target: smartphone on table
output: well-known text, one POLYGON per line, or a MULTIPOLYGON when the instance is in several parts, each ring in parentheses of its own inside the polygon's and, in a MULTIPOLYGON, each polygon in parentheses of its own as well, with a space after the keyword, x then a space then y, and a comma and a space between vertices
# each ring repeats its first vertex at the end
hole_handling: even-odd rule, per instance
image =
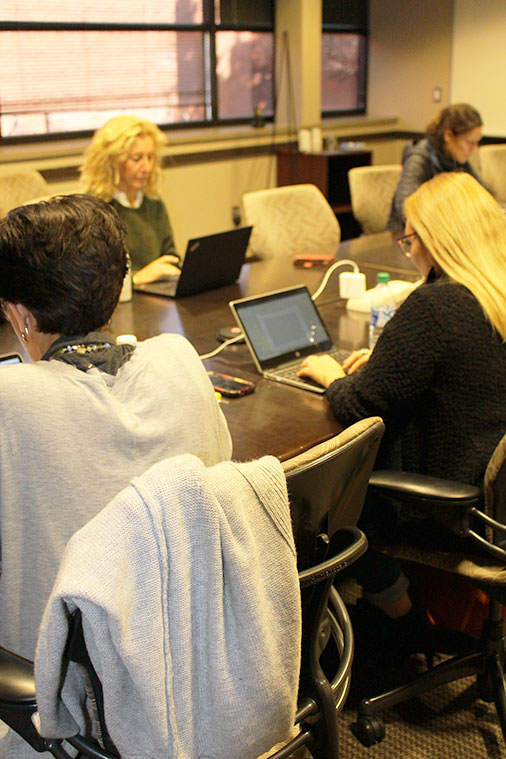
POLYGON ((243 379, 229 375, 212 371, 207 372, 215 391, 226 397, 240 397, 253 392, 255 387, 253 383, 243 379))
POLYGON ((0 355, 0 366, 6 366, 21 363, 23 360, 20 354, 14 353, 6 354, 0 355))
POLYGON ((328 254, 309 254, 296 254, 293 259, 294 266, 301 268, 326 267, 328 266, 336 260, 334 255, 328 254))

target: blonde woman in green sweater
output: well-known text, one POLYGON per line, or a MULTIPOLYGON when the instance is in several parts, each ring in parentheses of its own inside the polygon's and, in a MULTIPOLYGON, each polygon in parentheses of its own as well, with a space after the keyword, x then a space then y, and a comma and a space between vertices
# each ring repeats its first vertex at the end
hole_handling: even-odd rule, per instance
POLYGON ((86 191, 111 203, 127 226, 127 244, 134 281, 137 285, 180 273, 176 265, 180 260, 175 248, 172 230, 166 208, 157 193, 160 151, 161 147, 166 141, 162 132, 152 123, 132 115, 122 115, 112 119, 96 132, 85 157, 81 172, 86 191))

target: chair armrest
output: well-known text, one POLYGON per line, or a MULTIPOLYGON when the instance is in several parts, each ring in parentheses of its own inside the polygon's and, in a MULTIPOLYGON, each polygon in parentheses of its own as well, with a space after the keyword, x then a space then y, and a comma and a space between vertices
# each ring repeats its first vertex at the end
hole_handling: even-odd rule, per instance
MULTIPOLYGON (((34 675, 32 662, 5 649, 0 647, 0 719, 16 732, 33 748, 38 752, 51 751, 50 743, 40 736, 32 722, 32 716, 37 710, 34 675)), ((68 757, 67 753, 59 755, 63 757, 68 757)))
POLYGON ((348 542, 346 546, 337 552, 334 556, 319 564, 299 572, 299 580, 301 588, 316 584, 321 581, 332 577, 358 559, 366 550, 368 545, 366 536, 358 527, 343 527, 339 532, 340 538, 347 534, 348 542))
POLYGON ((12 706, 35 706, 36 701, 35 694, 35 685, 32 662, 9 651, 0 647, 0 705, 5 707, 12 706))
POLYGON ((373 472, 369 481, 368 493, 409 507, 415 511, 420 518, 434 519, 451 527, 461 520, 472 506, 476 506, 480 503, 481 491, 479 487, 459 482, 421 474, 400 471, 378 470, 373 472))
MULTIPOLYGON (((36 699, 35 682, 32 662, 9 651, 0 647, 0 718, 15 731, 31 746, 38 752, 50 753, 54 756, 63 759, 71 759, 71 755, 64 749, 60 740, 47 739, 40 736, 32 722, 32 715, 37 709, 36 699)), ((68 743, 81 751, 83 755, 95 759, 119 759, 119 755, 102 749, 95 741, 79 735, 67 739, 68 743)))

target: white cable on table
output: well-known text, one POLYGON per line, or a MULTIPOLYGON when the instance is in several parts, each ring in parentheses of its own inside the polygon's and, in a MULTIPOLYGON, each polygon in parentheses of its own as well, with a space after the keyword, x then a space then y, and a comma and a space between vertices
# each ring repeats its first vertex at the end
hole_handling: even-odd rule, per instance
POLYGON ((206 360, 219 354, 223 349, 234 343, 244 339, 244 334, 240 333, 234 337, 227 340, 220 345, 214 350, 206 354, 203 354, 198 357, 202 360, 206 360))
POLYGON ((316 292, 311 296, 313 301, 314 301, 321 295, 325 288, 328 282, 330 276, 334 271, 336 269, 345 264, 350 265, 353 267, 355 273, 360 273, 357 263, 351 260, 347 259, 342 259, 333 263, 326 272, 320 285, 316 292))

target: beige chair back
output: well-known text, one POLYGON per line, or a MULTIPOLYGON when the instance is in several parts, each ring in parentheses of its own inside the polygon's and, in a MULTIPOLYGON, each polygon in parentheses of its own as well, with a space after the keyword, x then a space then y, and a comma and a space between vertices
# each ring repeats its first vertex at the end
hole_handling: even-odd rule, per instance
POLYGON ((0 168, 0 217, 4 216, 12 209, 24 204, 33 199, 48 195, 49 191, 49 186, 38 171, 29 168, 13 167, 4 166, 0 168))
POLYGON ((299 184, 247 193, 242 196, 243 223, 254 226, 250 241, 250 252, 263 258, 278 257, 290 258, 297 254, 308 253, 337 254, 341 234, 338 221, 323 193, 313 184, 299 184))
POLYGON ((389 220, 393 198, 402 172, 402 166, 398 164, 356 167, 349 170, 348 175, 353 215, 360 224, 365 235, 384 231, 389 220))
POLYGON ((495 197, 501 201, 506 201, 506 144, 495 144, 480 146, 478 151, 479 157, 480 175, 486 185, 495 197))

